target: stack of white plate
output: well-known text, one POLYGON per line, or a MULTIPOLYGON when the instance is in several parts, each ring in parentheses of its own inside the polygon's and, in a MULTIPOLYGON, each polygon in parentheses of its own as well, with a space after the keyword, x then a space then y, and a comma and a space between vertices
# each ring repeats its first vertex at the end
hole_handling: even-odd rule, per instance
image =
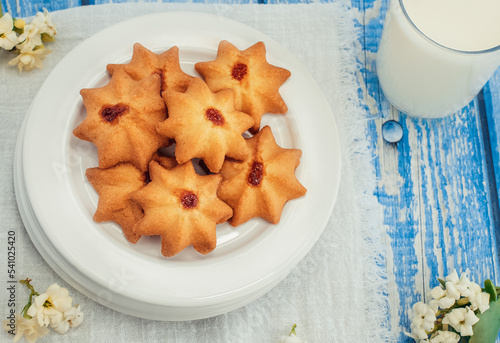
POLYGON ((61 277, 78 290, 99 303, 130 315, 159 320, 188 320, 210 317, 233 310, 252 301, 278 284, 309 251, 320 236, 330 216, 338 191, 340 176, 340 149, 334 118, 319 88, 298 61, 280 45, 258 31, 235 21, 200 13, 160 13, 126 21, 103 31, 85 41, 69 53, 54 69, 33 101, 19 136, 15 159, 15 187, 19 209, 26 228, 35 246, 46 261, 61 277), (86 116, 79 92, 83 88, 101 87, 109 81, 105 66, 109 63, 127 63, 131 57, 133 43, 139 42, 154 52, 162 52, 175 45, 180 48, 180 59, 183 70, 195 76, 194 63, 215 59, 218 43, 224 38, 243 50, 259 41, 265 41, 269 63, 291 70, 292 76, 281 88, 281 93, 289 108, 287 115, 265 115, 262 125, 270 125, 278 144, 285 148, 297 148, 302 150, 301 164, 296 171, 297 178, 308 190, 306 196, 286 203, 279 225, 272 225, 256 217, 235 229, 226 223, 217 226, 217 248, 205 257, 190 247, 174 257, 166 258, 161 255, 159 238, 143 236, 135 246, 127 242, 115 223, 95 223, 92 219, 99 198, 85 177, 85 169, 97 166, 97 153, 93 144, 76 139, 71 132, 86 116))

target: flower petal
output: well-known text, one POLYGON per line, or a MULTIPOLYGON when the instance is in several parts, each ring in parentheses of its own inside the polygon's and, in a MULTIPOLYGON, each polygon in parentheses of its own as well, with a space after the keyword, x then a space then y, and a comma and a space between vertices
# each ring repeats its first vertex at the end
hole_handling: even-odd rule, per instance
POLYGON ((447 309, 454 305, 455 303, 455 299, 451 297, 443 297, 443 298, 439 300, 439 307, 443 309, 447 309))
POLYGON ((456 285, 452 282, 446 282, 446 292, 447 296, 448 296, 455 299, 455 300, 459 300, 461 296, 460 292, 457 290, 456 285))
POLYGON ((454 284, 459 282, 459 278, 456 270, 454 269, 445 279, 445 281, 451 282, 454 283, 454 284))
POLYGON ((476 324, 479 320, 479 319, 475 314, 473 310, 467 309, 467 313, 466 311, 464 320, 466 325, 472 325, 476 324))
POLYGON ((2 34, 6 34, 10 33, 13 29, 14 25, 13 20, 10 14, 9 13, 5 13, 0 19, 0 35, 2 34))
POLYGON ((438 287, 434 287, 430 292, 430 294, 433 299, 440 299, 446 295, 445 290, 440 286, 436 286, 438 287))

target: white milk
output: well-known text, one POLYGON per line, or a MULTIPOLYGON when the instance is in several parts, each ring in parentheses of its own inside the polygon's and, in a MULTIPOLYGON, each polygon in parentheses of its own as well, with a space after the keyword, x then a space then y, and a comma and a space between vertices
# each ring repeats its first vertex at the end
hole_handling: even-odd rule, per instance
POLYGON ((473 99, 490 77, 500 63, 500 24, 500 0, 401 0, 409 17, 414 25, 408 19, 401 8, 399 0, 393 0, 387 13, 377 58, 377 71, 382 89, 388 100, 401 111, 414 116, 430 118, 442 117, 459 110, 473 99))

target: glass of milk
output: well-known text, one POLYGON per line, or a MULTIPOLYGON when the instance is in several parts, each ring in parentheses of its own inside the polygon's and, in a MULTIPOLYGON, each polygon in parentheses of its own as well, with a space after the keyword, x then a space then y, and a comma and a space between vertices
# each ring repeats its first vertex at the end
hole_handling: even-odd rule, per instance
POLYGON ((425 118, 434 118, 443 117, 459 110, 470 102, 478 93, 500 64, 500 0, 392 0, 387 14, 377 56, 377 72, 382 89, 387 99, 399 110, 413 116, 425 118))

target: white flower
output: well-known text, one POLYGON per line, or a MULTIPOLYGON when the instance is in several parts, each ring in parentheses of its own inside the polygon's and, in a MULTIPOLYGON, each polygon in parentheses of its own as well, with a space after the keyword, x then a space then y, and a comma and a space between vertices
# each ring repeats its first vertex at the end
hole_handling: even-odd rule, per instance
POLYGON ((21 50, 25 48, 33 49, 37 46, 44 45, 41 38, 41 34, 36 26, 32 24, 27 24, 29 25, 25 25, 23 33, 18 37, 17 44, 17 49, 21 50))
POLYGON ((62 288, 57 284, 53 284, 48 288, 46 292, 34 298, 34 301, 26 313, 32 317, 36 317, 40 326, 57 325, 63 320, 63 313, 71 309, 72 298, 70 297, 67 288, 62 288))
POLYGON ((449 296, 454 296, 457 300, 460 298, 456 298, 458 292, 461 297, 467 297, 471 304, 470 308, 474 311, 478 309, 483 313, 485 311, 489 309, 489 294, 482 291, 481 287, 476 283, 470 281, 467 277, 463 272, 459 280, 458 275, 455 270, 446 278, 446 291, 449 296))
POLYGON ((433 310, 430 306, 422 302, 418 302, 413 305, 413 313, 412 322, 410 326, 411 330, 411 337, 416 339, 421 340, 427 339, 428 335, 427 333, 433 330, 435 324, 436 318, 435 312, 433 310))
POLYGON ((489 302, 490 298, 490 294, 482 291, 481 287, 477 284, 475 283, 471 283, 470 287, 470 291, 469 300, 471 304, 470 308, 475 311, 475 310, 479 309, 481 313, 483 313, 490 308, 489 302))
POLYGON ((63 319, 57 324, 51 324, 51 326, 57 333, 61 334, 65 333, 70 327, 76 327, 82 323, 83 319, 83 314, 80 310, 80 306, 78 305, 73 307, 69 310, 63 313, 63 319))
POLYGON ((461 336, 472 336, 473 333, 472 326, 480 320, 469 307, 465 308, 459 308, 453 309, 450 313, 446 314, 442 322, 444 324, 448 324, 452 326, 455 330, 455 331, 459 332, 461 336))
POLYGON ((455 299, 459 300, 460 296, 464 297, 468 297, 470 293, 469 288, 469 287, 471 283, 469 279, 468 278, 466 273, 462 273, 459 279, 458 275, 455 269, 454 269, 451 274, 446 277, 446 288, 448 291, 448 285, 452 286, 452 288, 450 292, 455 292, 455 299), (460 295, 457 299, 456 295, 457 291, 460 295))
POLYGON ((470 288, 471 283, 466 274, 467 273, 462 273, 460 279, 455 269, 445 278, 445 288, 438 286, 431 290, 430 294, 433 299, 429 303, 432 309, 437 312, 439 308, 443 309, 447 309, 454 305, 456 301, 463 297, 468 297, 471 293, 470 288))
POLYGON ((437 286, 431 290, 430 295, 430 296, 434 299, 429 302, 429 306, 436 312, 437 312, 439 308, 444 309, 450 308, 455 302, 456 299, 453 297, 448 295, 447 291, 442 288, 441 286, 437 286))
MULTIPOLYGON (((23 317, 16 314, 15 335, 12 341, 16 342, 20 340, 23 335, 29 343, 34 343, 39 338, 49 333, 48 328, 40 326, 38 322, 35 318, 28 319, 23 317)), ((11 330, 10 327, 6 326, 7 321, 3 321, 4 329, 8 331, 11 330)))
POLYGON ((28 46, 24 46, 21 50, 18 56, 12 59, 7 63, 11 66, 17 65, 21 73, 24 69, 27 71, 33 70, 35 67, 40 69, 44 66, 42 61, 45 57, 47 55, 52 51, 44 48, 40 48, 35 50, 28 46))
POLYGON ((37 28, 39 33, 42 34, 47 34, 51 37, 53 37, 57 34, 57 30, 56 26, 52 21, 48 11, 44 8, 42 14, 42 12, 38 12, 33 20, 31 24, 37 28))
POLYGON ((0 19, 0 48, 7 50, 13 49, 17 42, 17 34, 13 30, 14 25, 13 20, 10 14, 6 12, 0 19))
POLYGON ((453 332, 449 331, 437 331, 435 336, 431 338, 429 342, 432 343, 455 343, 459 342, 461 338, 460 337, 459 335, 453 332))

